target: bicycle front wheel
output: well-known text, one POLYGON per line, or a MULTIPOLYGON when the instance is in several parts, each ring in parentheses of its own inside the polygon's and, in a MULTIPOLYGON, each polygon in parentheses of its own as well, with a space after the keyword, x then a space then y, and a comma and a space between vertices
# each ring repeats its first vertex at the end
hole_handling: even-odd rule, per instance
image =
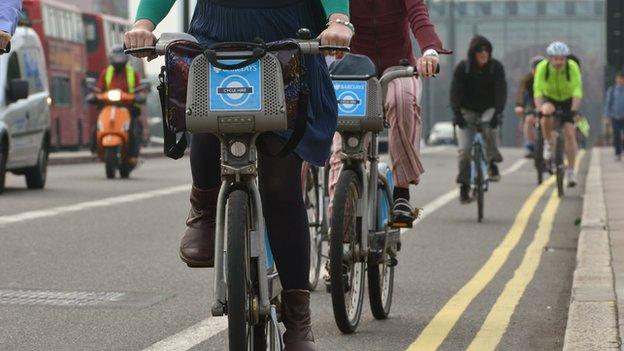
POLYGON ((478 222, 482 222, 484 215, 484 171, 483 166, 485 162, 481 145, 474 145, 474 160, 476 172, 475 183, 475 196, 477 200, 478 212, 478 222))
POLYGON ((308 217, 309 230, 310 234, 310 269, 308 287, 310 291, 314 291, 318 284, 322 260, 322 234, 321 213, 320 215, 321 208, 320 204, 321 200, 321 192, 319 183, 318 168, 308 164, 304 171, 304 201, 308 217))
POLYGON ((266 350, 266 323, 254 323, 251 314, 252 306, 257 302, 255 290, 257 283, 257 275, 255 271, 255 265, 250 260, 250 253, 249 232, 251 228, 249 201, 248 194, 241 190, 236 190, 230 194, 227 206, 227 222, 226 235, 227 241, 226 264, 228 333, 229 351, 252 350, 266 350))
POLYGON ((536 139, 534 153, 534 163, 537 173, 537 185, 541 184, 543 181, 543 175, 545 168, 545 162, 543 157, 544 139, 541 129, 536 129, 536 139))
POLYGON ((563 138, 559 132, 556 141, 555 159, 556 171, 556 178, 558 194, 560 198, 564 196, 564 143, 563 138))
MULTIPOLYGON (((367 261, 368 275, 367 273, 368 280, 369 300, 372 314, 375 318, 380 320, 388 318, 391 309, 394 281, 394 271, 396 259, 395 256, 396 248, 386 246, 380 248, 375 252, 370 253, 367 261)), ((388 220, 390 212, 391 196, 387 191, 385 181, 381 178, 377 196, 377 212, 375 220, 376 224, 375 227, 378 233, 388 230, 388 220)), ((393 230, 388 235, 396 234, 399 230, 393 230)))
POLYGON ((332 305, 336 323, 340 331, 346 334, 353 333, 357 328, 361 315, 364 291, 364 281, 365 267, 360 255, 361 246, 360 239, 360 229, 361 223, 357 216, 357 207, 360 194, 360 184, 357 174, 350 170, 345 170, 341 174, 337 184, 333 201, 330 242, 330 274, 332 305))

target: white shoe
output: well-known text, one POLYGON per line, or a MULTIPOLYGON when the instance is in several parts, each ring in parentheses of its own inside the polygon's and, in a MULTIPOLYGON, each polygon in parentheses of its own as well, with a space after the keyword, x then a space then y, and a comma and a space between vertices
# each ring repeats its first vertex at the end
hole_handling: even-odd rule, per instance
POLYGON ((575 187, 577 183, 576 175, 573 169, 568 169, 567 171, 567 175, 568 187, 575 187))
POLYGON ((552 154, 550 144, 546 142, 544 142, 543 149, 543 157, 545 161, 550 161, 552 158, 552 154))

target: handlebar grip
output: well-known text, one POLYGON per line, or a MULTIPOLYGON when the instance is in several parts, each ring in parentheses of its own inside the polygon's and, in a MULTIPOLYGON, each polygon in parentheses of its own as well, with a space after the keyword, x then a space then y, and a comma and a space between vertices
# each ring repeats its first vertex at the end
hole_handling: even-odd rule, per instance
MULTIPOLYGON (((434 74, 439 74, 440 72, 440 64, 438 64, 436 68, 436 72, 435 70, 434 74)), ((420 74, 417 71, 417 69, 415 65, 414 68, 414 76, 418 76, 420 74)))
POLYGON ((350 47, 346 46, 340 46, 324 45, 319 45, 319 50, 339 51, 346 52, 350 52, 350 47))
POLYGON ((127 49, 124 44, 124 53, 127 55, 132 55, 140 53, 151 54, 152 54, 156 51, 156 47, 154 46, 150 46, 139 48, 137 48, 127 49))

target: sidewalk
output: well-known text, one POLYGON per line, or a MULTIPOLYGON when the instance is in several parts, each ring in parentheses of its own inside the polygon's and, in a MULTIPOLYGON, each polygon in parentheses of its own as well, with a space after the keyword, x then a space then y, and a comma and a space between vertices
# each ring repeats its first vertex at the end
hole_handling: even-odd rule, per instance
POLYGON ((577 252, 577 264, 573 278, 571 298, 563 351, 621 350, 621 337, 624 325, 618 321, 624 321, 624 163, 614 161, 612 148, 592 148, 583 201, 583 208, 577 252))
MULTIPOLYGON (((88 150, 84 150, 80 151, 54 152, 49 154, 49 165, 56 165, 79 164, 83 163, 98 162, 97 157, 88 150)), ((156 146, 154 147, 145 147, 141 149, 140 158, 151 158, 164 157, 163 148, 162 146, 156 146)))

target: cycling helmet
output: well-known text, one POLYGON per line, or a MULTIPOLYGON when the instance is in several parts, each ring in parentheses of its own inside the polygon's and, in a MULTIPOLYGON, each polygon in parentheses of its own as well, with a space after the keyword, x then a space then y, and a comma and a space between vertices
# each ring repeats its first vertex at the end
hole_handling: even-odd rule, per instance
POLYGON ((535 69, 538 64, 545 59, 545 57, 541 55, 538 55, 531 58, 530 63, 530 67, 531 69, 535 69))
POLYGON ((546 51, 548 56, 567 56, 571 54, 571 52, 567 44, 564 43, 559 41, 554 41, 556 42, 553 42, 548 46, 546 51))
POLYGON ((128 61, 128 57, 125 53, 123 47, 119 45, 117 45, 112 47, 110 51, 108 56, 109 62, 112 65, 116 68, 120 68, 125 67, 128 61))

